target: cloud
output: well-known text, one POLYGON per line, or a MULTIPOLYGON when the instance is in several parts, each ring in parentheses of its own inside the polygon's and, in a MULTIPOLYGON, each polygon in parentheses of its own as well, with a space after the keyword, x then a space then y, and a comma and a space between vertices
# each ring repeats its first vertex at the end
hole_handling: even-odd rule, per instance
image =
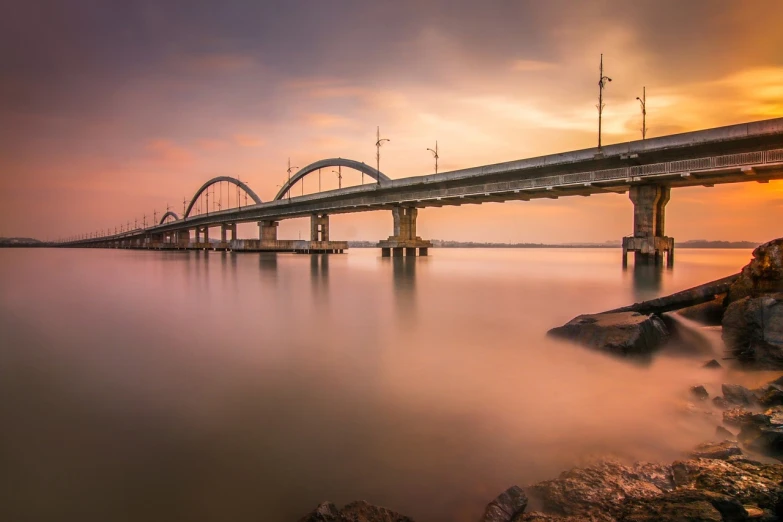
POLYGON ((530 72, 548 70, 556 68, 557 64, 549 62, 535 60, 519 59, 512 62, 511 69, 512 71, 523 72, 530 72))
POLYGON ((187 69, 197 72, 216 73, 225 73, 242 71, 251 69, 257 66, 258 62, 254 57, 246 54, 218 53, 206 53, 208 54, 194 55, 186 57, 184 62, 187 69))
POLYGON ((324 113, 312 113, 305 116, 305 121, 308 126, 320 128, 330 128, 351 126, 355 123, 350 119, 339 115, 324 113))
POLYGON ((149 153, 150 158, 157 162, 159 162, 171 167, 183 167, 191 164, 193 160, 193 154, 187 149, 182 147, 167 139, 157 139, 148 143, 146 148, 149 153))
POLYGON ((201 139, 197 143, 198 148, 204 151, 212 152, 214 151, 223 150, 229 146, 229 145, 226 141, 213 139, 201 139))
POLYGON ((243 147, 255 148, 262 147, 265 142, 262 138, 257 136, 245 134, 236 134, 234 138, 235 143, 243 147))

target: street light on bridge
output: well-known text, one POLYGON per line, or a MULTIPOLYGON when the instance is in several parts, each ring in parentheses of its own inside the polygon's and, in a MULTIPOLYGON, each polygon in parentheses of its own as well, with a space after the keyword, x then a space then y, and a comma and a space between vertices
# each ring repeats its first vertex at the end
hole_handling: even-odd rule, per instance
POLYGON ((436 142, 435 149, 429 148, 427 148, 427 150, 433 153, 435 161, 435 174, 437 174, 438 170, 438 161, 439 157, 438 150, 438 143, 436 139, 436 142))
POLYGON ((338 189, 341 189, 341 183, 342 179, 341 170, 341 166, 338 166, 338 170, 336 171, 332 170, 332 172, 337 174, 338 178, 338 189))
POLYGON ((290 203, 291 195, 291 189, 290 185, 291 177, 291 171, 298 168, 297 166, 292 167, 290 161, 290 156, 288 159, 287 175, 288 173, 288 188, 287 192, 289 201, 290 203))
POLYGON ((647 131, 646 124, 646 87, 643 87, 643 94, 642 98, 637 97, 636 99, 640 102, 643 118, 643 122, 641 132, 642 130, 642 139, 645 140, 646 138, 646 129, 647 131))
POLYGON ((597 105, 598 109, 598 148, 601 149, 601 132, 602 116, 602 112, 604 105, 602 101, 602 93, 607 81, 610 82, 613 80, 607 76, 604 76, 603 71, 603 56, 601 53, 601 57, 599 71, 599 104, 597 105))
POLYGON ((383 142, 389 142, 391 139, 380 139, 379 125, 377 128, 377 132, 376 136, 377 140, 375 146, 376 144, 376 159, 377 181, 377 185, 380 185, 380 172, 379 168, 380 156, 380 149, 383 142))

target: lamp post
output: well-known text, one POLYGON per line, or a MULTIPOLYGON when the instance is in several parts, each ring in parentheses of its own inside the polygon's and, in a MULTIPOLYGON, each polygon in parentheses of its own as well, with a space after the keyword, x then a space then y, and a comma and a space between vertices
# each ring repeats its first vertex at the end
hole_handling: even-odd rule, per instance
POLYGON ((333 170, 332 172, 337 174, 338 178, 338 189, 341 189, 341 183, 342 177, 341 172, 341 168, 342 167, 338 166, 339 171, 335 171, 333 170))
POLYGON ((379 125, 377 128, 376 141, 376 161, 377 181, 377 185, 380 185, 380 172, 379 168, 380 156, 380 150, 382 143, 390 141, 389 139, 380 139, 379 125))
POLYGON ((607 76, 604 76, 603 71, 603 56, 601 53, 601 57, 599 71, 599 94, 598 115, 598 148, 601 149, 601 132, 602 116, 602 112, 604 105, 602 101, 602 93, 605 86, 606 82, 610 82, 613 80, 607 76))
POLYGON ((438 172, 438 160, 439 156, 438 151, 438 143, 436 139, 436 142, 435 149, 429 148, 427 148, 427 150, 433 153, 435 161, 435 174, 439 173, 438 172))
POLYGON ((292 167, 290 162, 290 158, 288 158, 288 166, 287 170, 288 178, 288 188, 287 192, 289 201, 290 203, 291 195, 291 189, 290 185, 291 175, 291 170, 299 168, 295 166, 293 167, 292 167))
POLYGON ((645 140, 646 138, 646 129, 647 131, 646 124, 646 87, 643 87, 643 94, 642 98, 637 97, 636 99, 640 102, 643 117, 642 132, 642 139, 645 140))

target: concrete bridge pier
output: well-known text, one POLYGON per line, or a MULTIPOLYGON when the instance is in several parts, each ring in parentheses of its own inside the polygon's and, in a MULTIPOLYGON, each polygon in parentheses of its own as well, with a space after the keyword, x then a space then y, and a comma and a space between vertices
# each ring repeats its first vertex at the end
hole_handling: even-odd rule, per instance
POLYGON ((181 230, 176 233, 177 248, 186 249, 189 247, 190 241, 190 232, 189 228, 184 230, 181 230))
POLYGON ((403 207, 399 206, 392 209, 392 213, 394 225, 394 234, 387 239, 380 241, 378 245, 381 249, 382 257, 390 257, 388 256, 400 257, 404 254, 408 256, 415 256, 418 251, 419 256, 424 256, 428 255, 428 248, 432 246, 430 241, 422 240, 416 233, 418 208, 414 207, 403 207))
POLYGON ((674 239, 665 235, 665 207, 670 198, 670 187, 661 185, 638 185, 630 188, 629 196, 634 205, 634 235, 623 238, 623 266, 627 265, 627 252, 634 252, 634 264, 662 264, 665 253, 668 266, 673 266, 674 256, 674 239))
POLYGON ((236 224, 235 223, 231 224, 221 224, 221 241, 220 248, 228 250, 229 248, 229 243, 227 239, 227 233, 230 232, 231 236, 230 241, 234 241, 237 239, 236 234, 236 224))
POLYGON ((274 221, 258 221, 259 233, 259 239, 262 243, 265 242, 277 242, 277 228, 280 222, 274 221))
POLYGON ((311 217, 311 241, 329 241, 329 216, 326 214, 321 215, 313 214, 311 217))

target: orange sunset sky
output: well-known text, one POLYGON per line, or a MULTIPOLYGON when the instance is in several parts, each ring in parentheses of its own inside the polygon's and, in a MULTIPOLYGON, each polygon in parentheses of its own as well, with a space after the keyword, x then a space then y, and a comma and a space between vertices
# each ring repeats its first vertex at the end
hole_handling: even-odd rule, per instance
MULTIPOLYGON (((427 148, 439 142, 441 171, 596 146, 598 60, 604 54, 605 73, 614 80, 605 91, 604 144, 640 139, 641 113, 636 99, 647 86, 648 137, 783 116, 783 0, 600 1, 275 1, 239 2, 78 0, 8 2, 0 21, 0 236, 30 236, 42 239, 108 229, 171 206, 176 212, 204 181, 217 175, 240 176, 265 200, 271 199, 286 176, 286 161, 301 167, 325 157, 346 157, 374 165, 376 125, 390 142, 382 148, 381 170, 392 178, 432 173, 435 165, 427 148)), ((419 213, 418 234, 427 239, 546 242, 607 241, 632 233, 632 206, 626 194, 424 209, 419 213)), ((667 211, 667 234, 681 240, 700 238, 762 241, 783 235, 783 181, 674 190, 667 211)), ((332 217, 332 240, 378 240, 391 234, 392 218, 388 211, 332 217)), ((305 237, 309 221, 302 219, 282 223, 279 238, 305 237)), ((360 174, 344 170, 344 185, 360 183, 360 174)), ((323 189, 337 188, 337 176, 324 174, 323 189)), ((318 191, 317 175, 305 180, 305 192, 318 191)), ((241 226, 239 236, 252 237, 258 230, 251 224, 241 226)))

